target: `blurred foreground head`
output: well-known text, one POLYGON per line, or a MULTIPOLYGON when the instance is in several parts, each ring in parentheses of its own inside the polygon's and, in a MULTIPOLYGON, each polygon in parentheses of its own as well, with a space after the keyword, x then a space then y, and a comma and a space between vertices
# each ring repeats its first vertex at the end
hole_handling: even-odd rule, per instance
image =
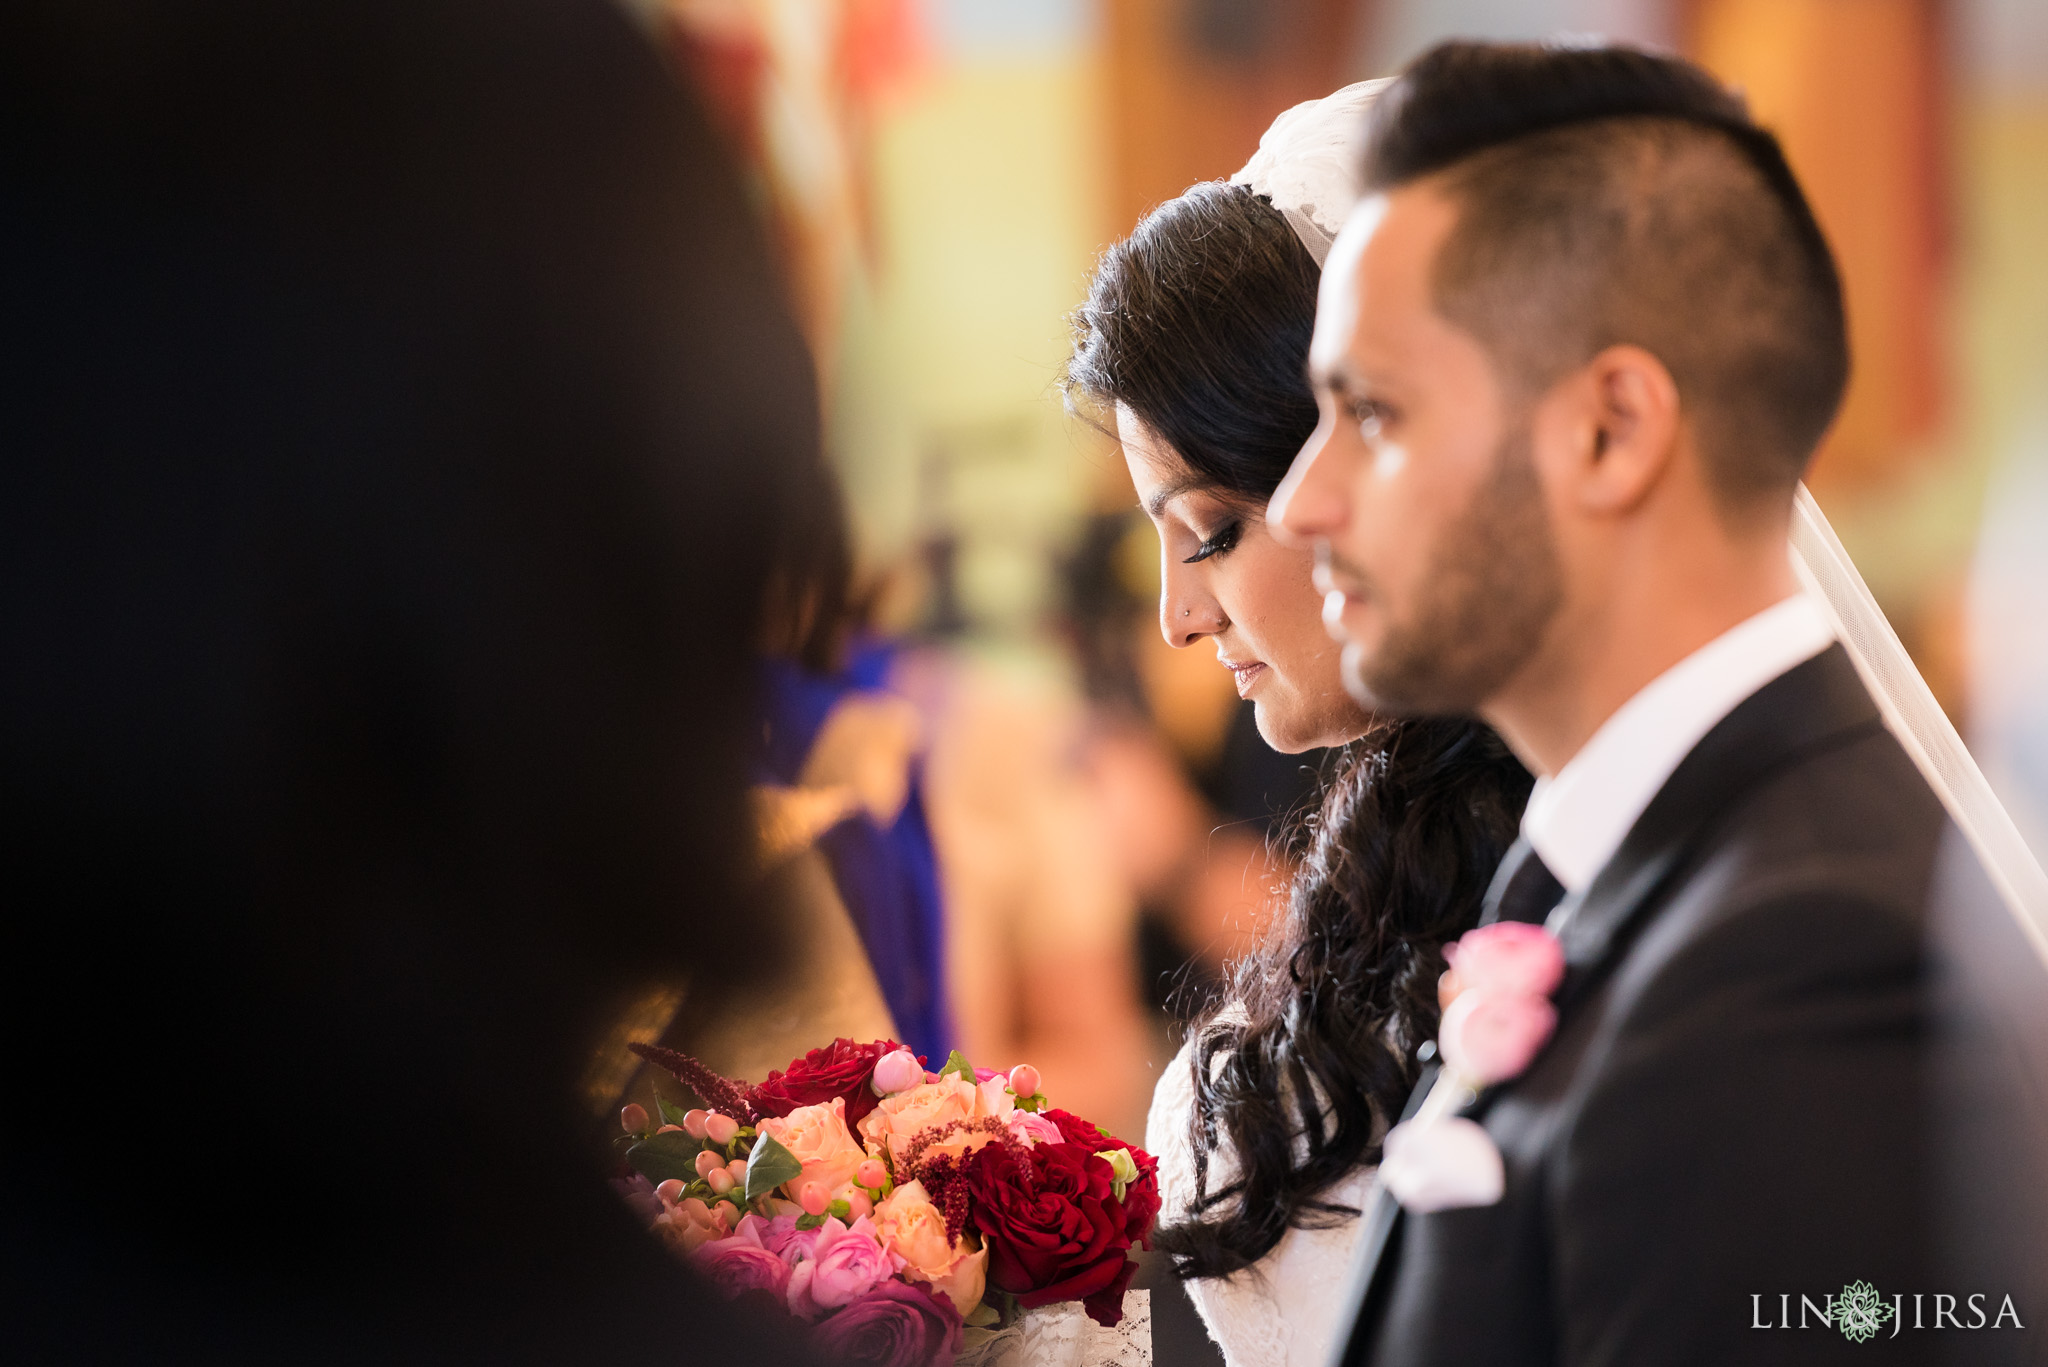
POLYGON ((762 929, 740 904, 750 686, 782 473, 817 457, 813 382, 736 183, 700 113, 613 5, 450 0, 304 5, 181 2, 22 5, 0 21, 0 265, 7 302, 0 376, 0 759, 7 914, 0 1005, 12 1051, 0 1127, 0 1275, 13 1360, 122 1358, 146 1339, 154 1359, 579 1360, 733 1348, 696 1292, 610 1196, 586 1148, 574 1083, 601 1029, 633 990, 711 961, 739 971, 762 929))

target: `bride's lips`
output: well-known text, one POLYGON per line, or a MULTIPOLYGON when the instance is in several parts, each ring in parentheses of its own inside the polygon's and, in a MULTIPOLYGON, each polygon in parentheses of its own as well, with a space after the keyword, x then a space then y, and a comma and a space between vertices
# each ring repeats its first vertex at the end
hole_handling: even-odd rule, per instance
POLYGON ((1267 670, 1267 666, 1261 661, 1237 662, 1221 661, 1233 674, 1240 698, 1248 697, 1252 688, 1267 670))

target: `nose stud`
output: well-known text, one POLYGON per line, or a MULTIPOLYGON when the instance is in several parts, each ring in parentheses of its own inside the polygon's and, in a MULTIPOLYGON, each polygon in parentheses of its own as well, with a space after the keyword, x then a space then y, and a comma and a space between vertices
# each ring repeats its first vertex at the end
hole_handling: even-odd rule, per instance
POLYGON ((1191 609, 1184 607, 1181 612, 1181 616, 1184 618, 1191 616, 1191 609))

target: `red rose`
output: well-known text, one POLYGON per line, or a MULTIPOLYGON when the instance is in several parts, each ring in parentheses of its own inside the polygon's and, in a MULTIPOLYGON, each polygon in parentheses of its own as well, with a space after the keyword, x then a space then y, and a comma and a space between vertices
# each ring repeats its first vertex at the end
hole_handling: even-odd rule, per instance
POLYGON ((1132 1240, 1150 1249, 1149 1237, 1161 1206, 1155 1158, 1143 1149, 1107 1133, 1093 1123, 1058 1108, 1048 1108, 1042 1115, 1058 1128, 1067 1141, 1085 1147, 1093 1154, 1122 1148, 1128 1149, 1139 1171, 1139 1179, 1127 1184, 1123 1200, 1127 1229, 1132 1240))
POLYGON ((1126 1254, 1133 1240, 1148 1234, 1157 1195, 1130 1204, 1114 1196, 1112 1165, 1079 1143, 1044 1143, 1029 1147, 1000 1143, 987 1145, 973 1154, 967 1167, 974 1221, 988 1250, 988 1283, 1017 1296, 1020 1306, 1027 1309, 1062 1301, 1080 1300, 1091 1317, 1108 1327, 1121 1318, 1123 1293, 1136 1267, 1126 1254))
POLYGON ((787 1072, 772 1071, 766 1081, 751 1089, 750 1097, 757 1111, 764 1116, 785 1116, 801 1106, 829 1103, 834 1097, 845 1098, 847 1125, 854 1125, 878 1103, 869 1083, 877 1061, 884 1055, 903 1047, 891 1039, 862 1044, 840 1037, 827 1047, 816 1049, 792 1062, 787 1072))

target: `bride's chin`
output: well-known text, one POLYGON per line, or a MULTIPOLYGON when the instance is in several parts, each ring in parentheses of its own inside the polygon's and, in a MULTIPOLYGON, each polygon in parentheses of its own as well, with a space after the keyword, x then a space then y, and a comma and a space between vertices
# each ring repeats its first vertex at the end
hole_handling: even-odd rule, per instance
POLYGON ((1315 715, 1304 715, 1304 708, 1288 706, 1269 697, 1254 700, 1255 723, 1262 738, 1271 749, 1282 754, 1298 754, 1317 749, 1338 747, 1359 739, 1371 730, 1371 717, 1344 694, 1342 703, 1315 715))
POLYGON ((1301 718, 1285 707, 1275 705, 1270 699, 1256 699, 1254 703, 1255 723, 1261 737, 1270 748, 1281 754, 1300 754, 1326 743, 1304 732, 1308 729, 1301 725, 1301 718))

